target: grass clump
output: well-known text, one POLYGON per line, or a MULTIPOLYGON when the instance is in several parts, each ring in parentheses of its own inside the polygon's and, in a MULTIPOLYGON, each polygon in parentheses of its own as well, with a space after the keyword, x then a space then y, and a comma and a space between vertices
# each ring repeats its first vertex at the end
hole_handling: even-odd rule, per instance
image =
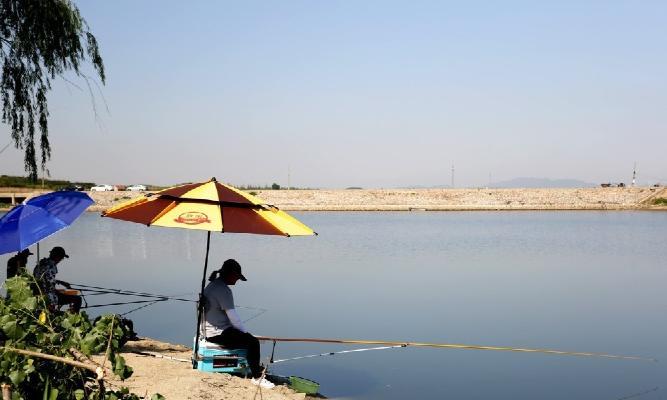
POLYGON ((653 205, 663 206, 667 206, 667 198, 657 198, 653 200, 653 205))

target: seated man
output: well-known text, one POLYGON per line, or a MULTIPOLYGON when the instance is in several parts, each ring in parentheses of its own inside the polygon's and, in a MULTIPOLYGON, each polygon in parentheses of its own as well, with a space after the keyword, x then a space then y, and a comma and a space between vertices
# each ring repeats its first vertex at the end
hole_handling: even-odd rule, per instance
POLYGON ((68 288, 71 287, 69 283, 55 279, 58 272, 57 264, 61 262, 64 258, 69 258, 63 247, 57 246, 51 250, 48 258, 43 258, 35 268, 33 274, 38 283, 41 292, 48 297, 50 303, 50 307, 52 311, 58 310, 62 306, 66 304, 70 304, 70 310, 74 312, 79 312, 82 301, 81 296, 61 293, 56 290, 55 285, 60 284, 68 288))
POLYGON ((238 280, 247 281, 241 271, 241 266, 236 260, 227 259, 219 270, 213 272, 209 278, 210 283, 205 287, 203 295, 205 299, 205 326, 204 337, 207 341, 221 345, 231 349, 246 349, 248 363, 251 370, 253 384, 266 388, 273 388, 274 384, 262 378, 262 369, 259 363, 260 357, 260 347, 258 339, 248 333, 235 309, 232 291, 229 286, 234 285, 238 280))
POLYGON ((34 254, 28 249, 24 249, 12 257, 7 261, 7 279, 11 278, 18 275, 21 275, 26 272, 26 267, 29 256, 34 254))

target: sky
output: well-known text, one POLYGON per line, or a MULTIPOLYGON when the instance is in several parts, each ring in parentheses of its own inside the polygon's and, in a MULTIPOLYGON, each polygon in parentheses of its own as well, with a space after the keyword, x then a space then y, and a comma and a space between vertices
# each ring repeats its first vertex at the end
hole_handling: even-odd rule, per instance
MULTIPOLYGON (((449 185, 453 179, 457 187, 473 187, 518 177, 567 178, 593 182, 630 182, 635 161, 639 184, 667 183, 667 23, 667 1, 463 1, 299 1, 259 2, 136 0, 95 1, 77 0, 77 5, 99 42, 108 75, 105 86, 93 79, 89 89, 85 81, 71 75, 55 83, 49 98, 52 157, 48 165, 51 177, 111 184, 146 183, 164 185, 215 178, 236 185, 288 184, 298 187, 342 188, 355 186, 369 188, 449 185)), ((0 155, 0 173, 23 175, 22 152, 11 147, 0 155)), ((3 124, 0 131, 9 143, 9 128, 3 124)))

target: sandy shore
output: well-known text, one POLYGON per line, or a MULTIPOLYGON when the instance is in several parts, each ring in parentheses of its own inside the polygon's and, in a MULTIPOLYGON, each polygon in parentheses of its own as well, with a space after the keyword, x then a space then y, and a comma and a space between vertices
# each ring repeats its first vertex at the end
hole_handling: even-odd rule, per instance
MULTIPOLYGON (((654 198, 667 198, 667 187, 634 187, 630 188, 533 189, 361 189, 339 190, 266 190, 253 192, 268 203, 287 211, 456 211, 481 210, 610 210, 667 209, 652 205, 654 198)), ((142 194, 138 192, 89 192, 96 203, 90 210, 99 211, 142 194)), ((10 189, 0 189, 0 193, 10 193, 10 189)), ((39 193, 23 194, 31 196, 39 193)))
MULTIPOLYGON (((260 394, 257 386, 251 384, 250 380, 220 373, 207 373, 192 369, 190 362, 181 362, 169 359, 137 354, 136 352, 151 352, 170 357, 187 360, 191 358, 191 349, 184 346, 171 344, 144 338, 139 341, 128 342, 121 353, 128 365, 134 369, 133 375, 125 381, 111 380, 106 384, 111 388, 127 387, 133 392, 140 396, 149 396, 158 392, 169 400, 210 400, 214 399, 245 400, 259 399, 270 400, 301 400, 308 397, 301 393, 297 393, 285 386, 277 386, 272 389, 262 389, 260 394)), ((95 360, 101 363, 103 357, 97 356, 95 360)))

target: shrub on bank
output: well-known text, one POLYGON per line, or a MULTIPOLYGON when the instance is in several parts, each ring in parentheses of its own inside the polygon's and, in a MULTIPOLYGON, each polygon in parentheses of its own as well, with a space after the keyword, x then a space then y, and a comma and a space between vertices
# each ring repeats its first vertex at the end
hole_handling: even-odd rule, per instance
MULTIPOLYGON (((10 387, 12 400, 31 399, 54 399, 137 400, 141 398, 124 388, 117 391, 105 389, 103 380, 98 373, 97 367, 88 357, 94 354, 105 353, 109 370, 123 380, 131 376, 132 370, 118 352, 131 333, 116 315, 104 315, 92 324, 85 312, 78 313, 49 311, 46 296, 33 294, 34 281, 30 275, 6 279, 7 299, 0 299, 0 379, 5 389, 10 387), (72 366, 76 359, 81 364, 72 366)), ((152 395, 151 400, 164 399, 159 395, 152 395)))
POLYGON ((16 176, 0 175, 0 187, 27 188, 57 190, 66 187, 77 185, 84 187, 89 187, 95 184, 88 182, 73 182, 66 180, 57 180, 45 179, 42 184, 42 181, 36 182, 32 182, 29 178, 16 176))
POLYGON ((653 204, 656 205, 663 206, 667 206, 667 198, 656 198, 655 200, 654 198, 653 204))

